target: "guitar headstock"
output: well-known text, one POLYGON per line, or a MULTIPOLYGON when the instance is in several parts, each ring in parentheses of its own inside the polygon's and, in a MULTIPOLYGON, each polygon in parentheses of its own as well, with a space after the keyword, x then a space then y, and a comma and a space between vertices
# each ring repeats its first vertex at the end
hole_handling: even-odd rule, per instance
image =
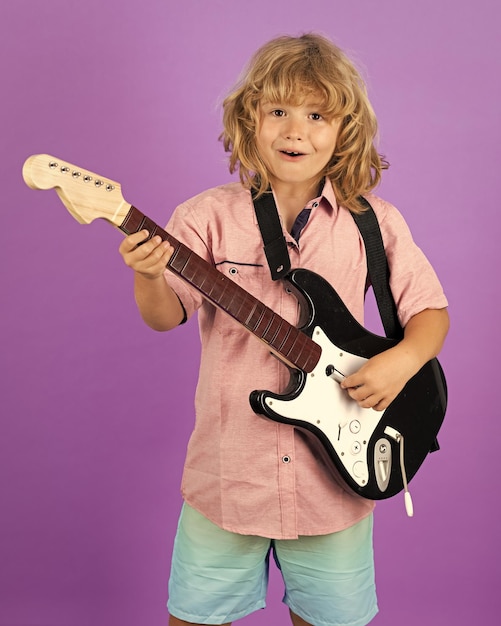
POLYGON ((119 183, 46 154, 32 155, 25 161, 22 172, 26 184, 33 189, 55 189, 61 200, 68 210, 78 222, 87 224, 98 218, 104 218, 119 228, 130 209, 131 205, 126 203, 121 193, 121 187, 119 183))

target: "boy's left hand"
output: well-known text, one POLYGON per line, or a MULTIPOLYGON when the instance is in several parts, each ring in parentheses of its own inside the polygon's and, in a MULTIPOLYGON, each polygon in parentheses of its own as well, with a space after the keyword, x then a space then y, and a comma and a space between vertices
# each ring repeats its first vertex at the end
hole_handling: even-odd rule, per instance
POLYGON ((404 330, 404 338, 395 346, 369 359, 358 371, 344 379, 341 383, 341 387, 363 408, 372 408, 379 411, 385 410, 400 392, 411 377, 415 375, 426 362, 438 354, 441 348, 449 327, 449 319, 447 308, 441 309, 426 309, 415 315, 409 320, 404 330))

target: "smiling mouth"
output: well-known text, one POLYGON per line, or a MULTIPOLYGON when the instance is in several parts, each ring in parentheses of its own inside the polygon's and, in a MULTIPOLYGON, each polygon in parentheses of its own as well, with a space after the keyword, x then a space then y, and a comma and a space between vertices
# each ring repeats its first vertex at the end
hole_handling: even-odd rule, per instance
POLYGON ((285 150, 281 150, 280 152, 285 155, 288 156, 295 157, 304 156, 304 153, 292 151, 285 150))

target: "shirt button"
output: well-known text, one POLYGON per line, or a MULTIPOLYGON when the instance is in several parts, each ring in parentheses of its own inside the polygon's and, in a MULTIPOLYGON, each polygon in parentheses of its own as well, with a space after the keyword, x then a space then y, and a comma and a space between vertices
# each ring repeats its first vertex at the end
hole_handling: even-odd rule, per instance
POLYGON ((314 202, 312 205, 312 208, 316 208, 320 205, 319 204, 318 202, 314 202))
POLYGON ((236 267, 232 267, 229 269, 229 273, 232 275, 234 275, 238 274, 238 271, 236 267))
POLYGON ((290 463, 291 461, 291 457, 288 455, 284 455, 282 458, 282 462, 286 464, 290 463))

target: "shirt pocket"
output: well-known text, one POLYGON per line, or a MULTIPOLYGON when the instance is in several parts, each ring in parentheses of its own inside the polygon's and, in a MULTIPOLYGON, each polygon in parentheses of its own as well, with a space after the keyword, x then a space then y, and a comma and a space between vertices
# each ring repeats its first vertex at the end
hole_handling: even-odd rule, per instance
MULTIPOLYGON (((254 299, 263 302, 267 268, 259 264, 251 264, 224 260, 216 264, 217 269, 224 275, 241 288, 254 299)), ((214 326, 217 331, 224 335, 245 332, 241 324, 237 323, 227 312, 217 309, 215 315, 214 326)), ((251 309, 253 300, 249 300, 248 308, 251 309)))

